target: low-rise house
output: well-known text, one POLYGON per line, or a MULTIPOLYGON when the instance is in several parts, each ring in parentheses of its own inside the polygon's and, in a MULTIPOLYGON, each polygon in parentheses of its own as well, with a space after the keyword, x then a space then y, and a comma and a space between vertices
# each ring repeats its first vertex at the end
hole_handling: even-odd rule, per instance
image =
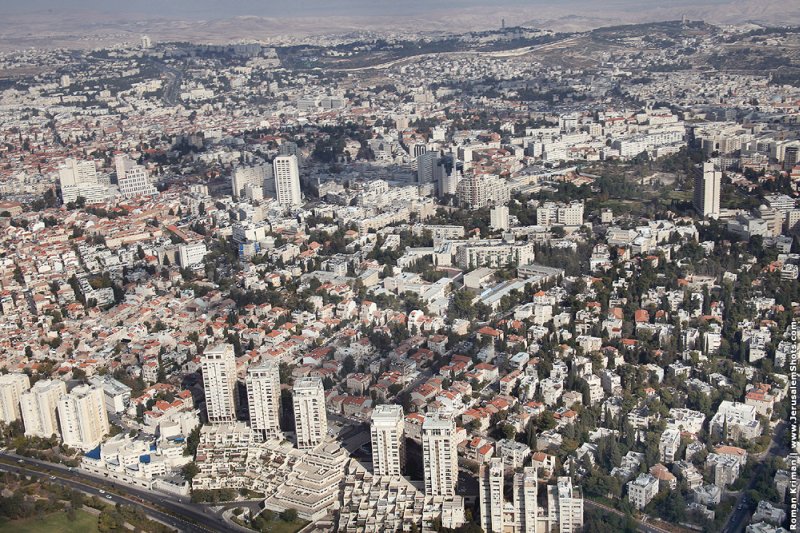
POLYGON ((641 510, 645 508, 659 492, 659 480, 650 474, 642 473, 634 480, 627 483, 628 495, 629 502, 637 509, 641 510))

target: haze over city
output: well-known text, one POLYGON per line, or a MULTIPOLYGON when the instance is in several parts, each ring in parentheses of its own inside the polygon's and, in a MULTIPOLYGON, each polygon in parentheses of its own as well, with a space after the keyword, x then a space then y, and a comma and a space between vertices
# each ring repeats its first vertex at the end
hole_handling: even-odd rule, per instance
POLYGON ((239 39, 268 39, 278 36, 303 36, 360 31, 394 32, 437 31, 454 32, 497 28, 504 19, 508 25, 529 25, 560 31, 586 30, 616 24, 678 19, 682 16, 718 23, 746 22, 791 24, 800 22, 800 5, 774 0, 675 0, 667 1, 605 0, 601 1, 569 0, 554 2, 543 0, 504 0, 488 3, 471 0, 432 2, 413 0, 406 2, 354 0, 340 2, 318 1, 292 2, 285 0, 217 2, 213 0, 160 2, 155 0, 128 2, 92 0, 77 0, 66 3, 55 0, 36 0, 29 2, 5 2, 0 7, 0 46, 65 46, 90 47, 96 44, 110 44, 145 30, 158 38, 210 42, 222 42, 239 39))

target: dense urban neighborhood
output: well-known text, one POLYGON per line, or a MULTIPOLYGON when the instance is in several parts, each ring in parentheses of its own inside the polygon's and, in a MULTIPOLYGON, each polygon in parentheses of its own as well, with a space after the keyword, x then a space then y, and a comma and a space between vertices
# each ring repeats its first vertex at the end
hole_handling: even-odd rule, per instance
POLYGON ((30 48, 0 53, 0 529, 40 519, 40 531, 444 531, 500 533, 667 532, 779 533, 797 530, 797 364, 800 347, 800 27, 714 26, 687 19, 566 33, 521 26, 463 33, 317 36, 286 44, 157 42, 151 38, 95 49, 30 48))

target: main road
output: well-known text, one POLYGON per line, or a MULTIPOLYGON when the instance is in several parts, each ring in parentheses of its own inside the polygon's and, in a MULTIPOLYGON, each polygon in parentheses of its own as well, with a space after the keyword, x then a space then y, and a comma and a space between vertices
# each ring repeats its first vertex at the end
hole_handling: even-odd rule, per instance
POLYGON ((427 58, 449 56, 447 57, 468 56, 474 57, 479 56, 497 58, 518 57, 538 51, 542 51, 560 47, 577 41, 581 36, 570 37, 536 45, 529 45, 514 49, 494 51, 482 51, 472 50, 460 51, 432 52, 406 56, 382 63, 373 65, 356 67, 339 67, 331 66, 326 69, 332 71, 351 72, 375 70, 382 70, 407 62, 411 62, 427 58))
POLYGON ((746 502, 747 494, 753 487, 767 466, 764 459, 769 456, 781 456, 786 450, 783 449, 783 436, 788 424, 782 421, 776 425, 773 437, 767 449, 763 452, 752 457, 758 462, 746 487, 739 491, 733 510, 729 516, 727 521, 722 530, 723 533, 738 533, 744 529, 748 517, 751 513, 750 504, 754 504, 758 502, 746 502))
POLYGON ((151 63, 158 68, 167 79, 165 83, 162 98, 165 104, 170 107, 174 107, 178 102, 178 98, 183 76, 183 71, 172 67, 162 62, 151 58, 151 63))
MULTIPOLYGON (((625 514, 618 510, 585 497, 584 502, 585 507, 590 507, 614 514, 621 517, 625 517, 625 514)), ((652 524, 647 523, 643 521, 634 519, 636 523, 638 530, 645 533, 672 533, 668 530, 664 529, 652 524)))
POLYGON ((0 471, 12 472, 26 475, 49 476, 74 489, 106 499, 112 502, 143 507, 147 515, 172 527, 188 533, 247 532, 251 530, 226 522, 222 517, 214 513, 209 507, 190 503, 169 495, 145 490, 122 483, 115 483, 102 477, 93 475, 78 469, 71 469, 63 465, 20 456, 9 452, 1 452, 0 471))

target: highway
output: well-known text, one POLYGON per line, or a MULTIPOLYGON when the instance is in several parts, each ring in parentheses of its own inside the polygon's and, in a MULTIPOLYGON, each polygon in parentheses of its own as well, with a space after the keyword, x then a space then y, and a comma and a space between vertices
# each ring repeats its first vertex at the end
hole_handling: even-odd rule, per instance
POLYGON ((420 54, 399 58, 375 65, 356 67, 330 67, 326 70, 347 72, 351 72, 375 70, 384 70, 403 63, 416 61, 422 59, 440 57, 469 56, 484 56, 494 58, 516 57, 525 55, 536 51, 540 51, 558 47, 575 41, 580 37, 570 37, 543 44, 526 46, 515 49, 496 51, 479 51, 471 50, 465 51, 433 52, 420 54))
POLYGON ((120 483, 116 483, 77 469, 72 470, 62 465, 19 456, 8 452, 1 452, 0 457, 11 463, 0 462, 0 470, 28 475, 51 476, 68 486, 88 494, 104 498, 113 503, 128 504, 144 508, 147 515, 181 531, 189 533, 241 531, 251 531, 227 522, 208 507, 179 501, 176 497, 141 489, 120 483), (102 489, 106 494, 100 494, 102 489))
POLYGON ((152 60, 153 65, 160 69, 167 79, 164 86, 163 99, 165 106, 174 107, 178 102, 179 91, 182 83, 183 72, 158 61, 152 60))

